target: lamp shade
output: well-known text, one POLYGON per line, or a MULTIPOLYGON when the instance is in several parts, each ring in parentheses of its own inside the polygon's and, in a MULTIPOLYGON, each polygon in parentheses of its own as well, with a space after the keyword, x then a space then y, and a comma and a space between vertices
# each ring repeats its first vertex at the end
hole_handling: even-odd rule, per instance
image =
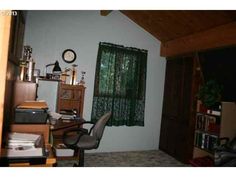
POLYGON ((61 73, 62 70, 61 69, 59 65, 59 63, 60 62, 56 61, 53 69, 53 73, 61 73))

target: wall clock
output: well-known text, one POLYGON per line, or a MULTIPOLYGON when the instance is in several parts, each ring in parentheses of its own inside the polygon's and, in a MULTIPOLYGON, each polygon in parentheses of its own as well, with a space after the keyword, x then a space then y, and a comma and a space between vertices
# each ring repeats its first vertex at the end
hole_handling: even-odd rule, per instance
POLYGON ((75 51, 74 51, 71 49, 67 49, 63 51, 65 52, 62 53, 62 57, 65 62, 67 63, 71 63, 75 61, 76 59, 76 55, 75 51))

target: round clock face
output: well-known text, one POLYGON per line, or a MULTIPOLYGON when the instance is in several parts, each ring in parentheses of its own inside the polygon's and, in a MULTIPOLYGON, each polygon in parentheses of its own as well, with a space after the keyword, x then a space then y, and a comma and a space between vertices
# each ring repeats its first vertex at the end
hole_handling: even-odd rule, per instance
POLYGON ((71 63, 75 61, 76 57, 76 53, 71 49, 67 49, 63 52, 62 56, 63 60, 68 63, 71 63))

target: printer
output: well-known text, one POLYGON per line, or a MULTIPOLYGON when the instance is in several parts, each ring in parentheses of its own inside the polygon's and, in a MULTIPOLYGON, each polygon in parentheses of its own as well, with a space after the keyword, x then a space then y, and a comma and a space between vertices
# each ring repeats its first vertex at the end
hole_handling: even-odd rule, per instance
POLYGON ((45 101, 26 101, 19 105, 15 108, 15 116, 14 123, 39 124, 44 124, 47 122, 48 114, 48 107, 45 101))

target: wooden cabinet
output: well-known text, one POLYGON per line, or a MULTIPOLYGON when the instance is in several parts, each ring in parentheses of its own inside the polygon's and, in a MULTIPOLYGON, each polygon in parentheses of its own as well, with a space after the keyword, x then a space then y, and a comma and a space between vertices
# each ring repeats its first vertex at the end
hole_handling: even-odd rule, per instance
MULTIPOLYGON (((62 110, 70 110, 75 109, 77 112, 77 116, 81 117, 79 118, 81 119, 69 120, 58 120, 56 124, 51 127, 52 134, 53 138, 53 146, 56 148, 60 147, 57 145, 63 144, 62 136, 65 130, 78 127, 80 123, 84 122, 83 115, 83 109, 84 101, 85 87, 82 85, 77 85, 59 84, 58 95, 57 112, 59 112, 62 110)), ((61 159, 65 158, 68 159, 68 157, 57 157, 57 158, 61 159)), ((78 158, 78 156, 74 156, 76 157, 70 157, 73 158, 78 158)))
POLYGON ((190 57, 185 57, 170 59, 167 60, 166 68, 166 72, 165 85, 162 116, 161 126, 160 139, 159 145, 160 149, 174 157, 182 162, 186 163, 192 158, 192 154, 194 129, 194 123, 193 119, 194 113, 193 109, 194 109, 195 94, 196 90, 195 88, 197 85, 196 83, 197 79, 193 79, 197 76, 196 72, 196 68, 195 57, 189 56, 190 57))
POLYGON ((205 108, 200 101, 198 101, 197 112, 195 120, 196 121, 195 130, 195 136, 193 152, 193 158, 201 157, 205 156, 209 156, 213 157, 214 155, 214 146, 217 145, 217 142, 219 138, 228 137, 231 141, 235 136, 236 138, 236 121, 235 117, 236 113, 236 103, 230 102, 222 102, 215 108, 205 108))
POLYGON ((13 108, 14 108, 25 101, 34 101, 36 100, 37 84, 32 82, 16 81, 14 85, 14 95, 13 108))
POLYGON ((59 85, 58 98, 57 111, 60 112, 60 110, 70 110, 75 109, 77 112, 77 116, 80 116, 78 117, 83 118, 83 109, 84 101, 85 87, 82 85, 75 85, 61 84, 59 85))
POLYGON ((22 56, 23 44, 24 35, 25 27, 25 20, 24 13, 21 11, 17 11, 17 15, 16 16, 12 16, 11 29, 10 35, 9 52, 9 58, 13 63, 17 65, 19 64, 19 60, 22 56))
POLYGON ((23 162, 15 163, 10 163, 9 166, 12 167, 37 167, 35 166, 44 167, 51 167, 55 165, 56 163, 56 159, 53 153, 51 144, 49 144, 49 132, 50 128, 48 124, 11 124, 10 129, 11 132, 26 133, 31 133, 42 134, 44 138, 45 148, 46 149, 48 153, 47 158, 45 164, 39 164, 37 165, 33 164, 28 163, 30 162, 25 162, 24 163, 24 159, 22 160, 23 162))

